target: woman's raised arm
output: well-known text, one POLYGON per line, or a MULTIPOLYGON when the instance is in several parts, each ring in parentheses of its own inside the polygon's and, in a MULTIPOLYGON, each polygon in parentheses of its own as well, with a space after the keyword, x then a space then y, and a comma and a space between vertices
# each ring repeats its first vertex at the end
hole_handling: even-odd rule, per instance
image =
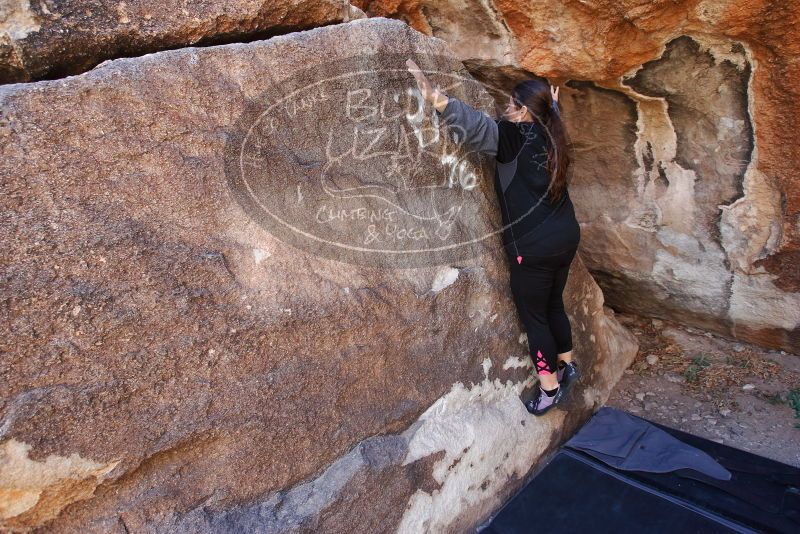
POLYGON ((468 149, 495 156, 498 152, 499 134, 497 121, 466 103, 454 97, 448 97, 447 104, 443 111, 436 111, 449 127, 455 127, 459 135, 458 143, 462 144, 468 149))
POLYGON ((499 136, 497 121, 484 113, 456 98, 447 96, 433 87, 427 78, 410 58, 406 63, 409 71, 415 77, 420 91, 424 99, 432 103, 437 113, 449 127, 454 128, 459 134, 458 143, 462 144, 468 149, 495 156, 498 150, 499 136))

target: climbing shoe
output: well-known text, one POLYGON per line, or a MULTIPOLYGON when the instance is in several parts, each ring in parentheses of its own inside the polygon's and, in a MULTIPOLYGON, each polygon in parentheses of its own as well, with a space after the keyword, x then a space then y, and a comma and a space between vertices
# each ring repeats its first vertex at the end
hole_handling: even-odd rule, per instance
POLYGON ((542 389, 541 384, 539 384, 532 399, 524 402, 526 408, 528 412, 537 416, 545 413, 561 401, 563 394, 563 387, 559 386, 556 392, 553 396, 548 396, 546 392, 542 389))
POLYGON ((557 378, 561 388, 567 391, 573 383, 574 383, 580 378, 580 373, 576 363, 573 360, 567 363, 562 360, 558 363, 557 378))

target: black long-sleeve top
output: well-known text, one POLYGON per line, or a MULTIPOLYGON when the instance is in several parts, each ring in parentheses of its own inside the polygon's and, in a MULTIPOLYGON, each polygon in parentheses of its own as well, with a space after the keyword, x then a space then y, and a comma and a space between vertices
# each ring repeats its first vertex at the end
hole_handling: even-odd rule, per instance
POLYGON ((458 127, 460 142, 469 150, 473 150, 495 156, 496 166, 494 185, 501 209, 503 222, 503 244, 509 258, 519 262, 518 258, 553 255, 577 246, 580 238, 580 228, 575 216, 573 205, 567 190, 560 201, 553 202, 545 195, 551 180, 547 168, 547 148, 549 141, 542 126, 535 122, 515 122, 499 119, 494 119, 454 97, 448 97, 448 104, 442 112, 436 111, 446 124, 458 127))

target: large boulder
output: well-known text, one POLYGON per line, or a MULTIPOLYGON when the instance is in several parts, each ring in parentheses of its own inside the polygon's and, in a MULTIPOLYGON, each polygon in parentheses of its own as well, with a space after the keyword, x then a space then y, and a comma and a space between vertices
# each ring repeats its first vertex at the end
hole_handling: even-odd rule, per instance
MULTIPOLYGON (((203 532, 348 531, 357 523, 363 530, 458 531, 477 525, 517 490, 540 459, 570 435, 605 398, 638 349, 632 336, 617 323, 579 257, 573 263, 565 296, 584 377, 568 408, 534 418, 520 402, 532 382, 531 363, 509 291, 507 267, 497 234, 451 256, 415 254, 425 260, 412 265, 394 258, 410 241, 382 254, 351 246, 337 261, 337 242, 364 230, 353 210, 344 231, 317 247, 314 239, 292 241, 296 234, 281 229, 262 202, 293 217, 296 229, 319 211, 290 208, 312 200, 329 157, 319 139, 340 142, 353 134, 349 89, 401 95, 414 83, 401 60, 411 56, 445 76, 461 73, 452 93, 487 111, 492 99, 474 82, 443 41, 423 36, 401 22, 376 17, 248 43, 173 50, 110 61, 86 73, 57 80, 0 87, 0 140, 3 351, 0 373, 0 529, 60 532, 203 532), (335 83, 342 65, 360 73, 357 85, 335 83), (263 112, 275 102, 283 103, 275 117, 263 112), (280 87, 298 97, 276 101, 280 87)), ((440 186, 442 198, 418 201, 386 177, 402 170, 386 157, 356 158, 326 175, 337 186, 380 186, 398 196, 366 195, 338 200, 373 207, 402 198, 404 207, 424 209, 458 198, 473 217, 452 230, 457 237, 499 218, 491 182, 491 163, 460 150, 440 159, 422 159, 412 177, 440 186), (476 187, 452 187, 453 163, 476 187)), ((401 114, 364 121, 366 126, 410 127, 410 140, 431 141, 431 111, 422 118, 401 114)))
POLYGON ((800 1, 775 3, 753 0, 732 3, 723 0, 646 2, 613 0, 507 1, 360 0, 353 3, 370 14, 403 18, 420 31, 447 40, 478 78, 489 80, 538 74, 561 86, 561 104, 575 148, 576 161, 572 191, 584 235, 581 246, 585 262, 615 309, 674 319, 748 341, 800 353, 800 182, 796 162, 800 160, 800 116, 794 111, 800 98, 800 1))
POLYGON ((108 59, 138 55, 176 47, 261 39, 275 35, 345 21, 355 14, 347 2, 340 0, 239 0, 235 2, 184 2, 157 0, 132 0, 121 2, 98 0, 61 0, 57 2, 37 2, 29 0, 4 0, 0 5, 0 84, 53 78, 81 73, 108 59))

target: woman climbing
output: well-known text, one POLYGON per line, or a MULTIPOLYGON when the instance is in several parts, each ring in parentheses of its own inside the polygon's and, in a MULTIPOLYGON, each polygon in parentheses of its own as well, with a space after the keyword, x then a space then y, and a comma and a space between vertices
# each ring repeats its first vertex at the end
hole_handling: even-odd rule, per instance
POLYGON ((581 231, 567 189, 567 170, 570 162, 564 127, 557 108, 558 89, 534 79, 518 83, 509 96, 504 119, 495 119, 434 87, 410 58, 406 63, 424 99, 431 103, 446 125, 457 125, 465 138, 460 141, 469 149, 495 156, 496 162, 495 186, 504 222, 503 241, 510 268, 510 285, 516 308, 527 333, 529 349, 539 381, 534 397, 524 403, 527 410, 536 415, 544 414, 563 399, 569 386, 580 377, 578 367, 572 359, 571 325, 565 312, 562 296, 571 263, 577 251, 581 231))

